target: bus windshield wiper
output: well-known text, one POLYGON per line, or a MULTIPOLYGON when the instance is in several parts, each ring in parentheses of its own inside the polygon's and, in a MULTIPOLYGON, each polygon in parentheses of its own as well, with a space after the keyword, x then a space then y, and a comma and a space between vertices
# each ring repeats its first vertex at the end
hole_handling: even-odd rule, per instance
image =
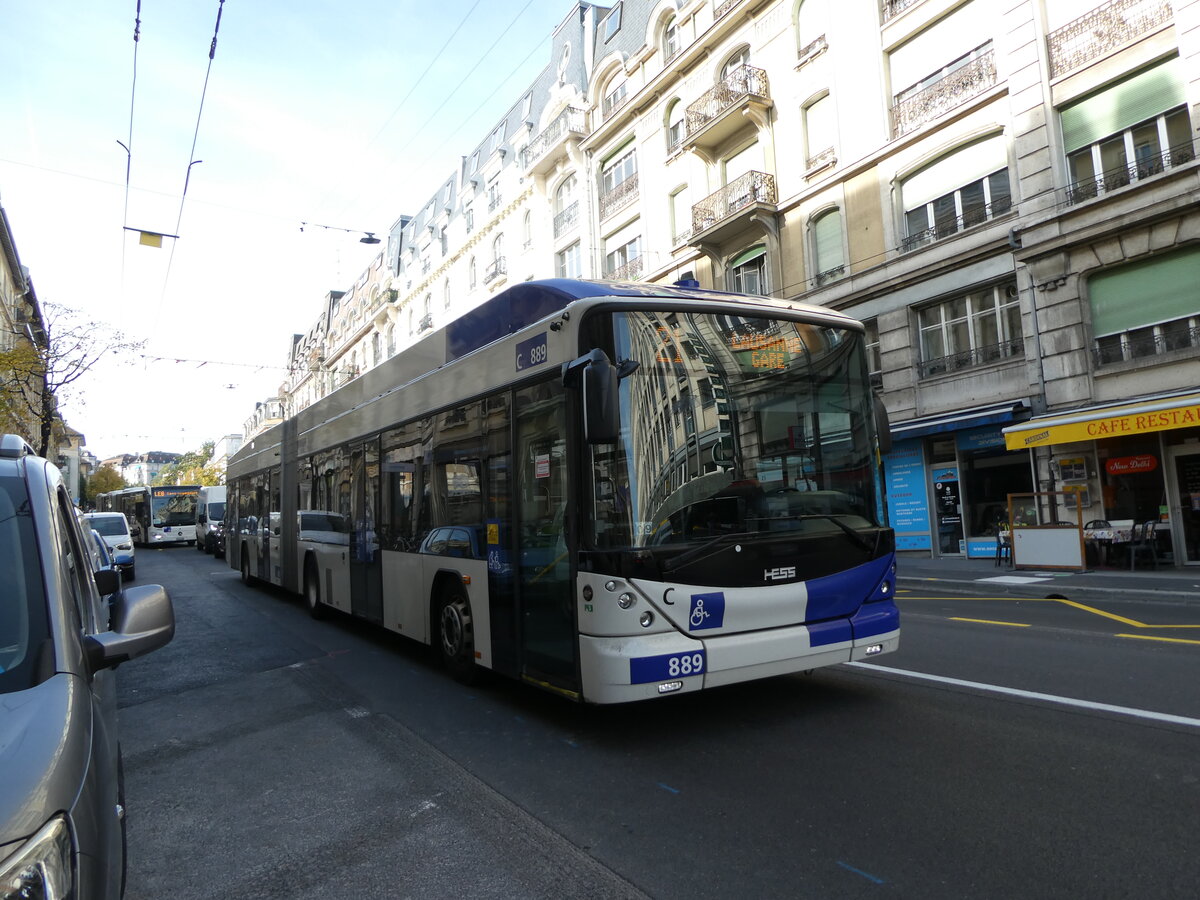
POLYGON ((763 532, 739 532, 717 535, 698 546, 674 558, 660 567, 663 574, 669 574, 676 571, 683 566, 712 554, 705 552, 711 550, 715 553, 721 545, 729 541, 734 540, 759 536, 763 532))
POLYGON ((841 521, 838 516, 831 514, 805 514, 795 517, 802 520, 815 519, 822 519, 832 522, 865 551, 871 552, 873 556, 878 550, 879 530, 876 531, 874 544, 870 543, 857 531, 841 521))

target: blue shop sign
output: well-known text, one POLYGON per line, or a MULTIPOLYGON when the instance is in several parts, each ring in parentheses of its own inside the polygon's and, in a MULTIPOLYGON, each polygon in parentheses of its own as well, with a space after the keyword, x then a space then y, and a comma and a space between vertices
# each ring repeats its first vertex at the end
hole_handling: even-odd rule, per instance
POLYGON ((891 451, 883 459, 884 465, 889 521, 896 534, 897 550, 920 550, 931 549, 931 538, 929 532, 929 512, 921 438, 895 442, 891 451))

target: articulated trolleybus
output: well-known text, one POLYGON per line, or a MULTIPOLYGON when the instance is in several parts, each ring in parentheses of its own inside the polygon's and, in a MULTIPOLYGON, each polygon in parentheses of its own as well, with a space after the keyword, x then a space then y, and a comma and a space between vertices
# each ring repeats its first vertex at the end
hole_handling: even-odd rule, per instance
POLYGON ((336 608, 438 648, 449 670, 463 681, 488 668, 586 702, 611 703, 662 696, 872 657, 898 648, 893 531, 881 524, 877 408, 869 386, 861 324, 837 312, 764 298, 658 285, 551 280, 516 285, 249 442, 228 464, 227 557, 246 582, 261 580, 301 594, 315 616, 336 608))
POLYGON ((185 543, 190 546, 195 544, 195 512, 199 486, 156 485, 132 487, 97 495, 97 506, 100 511, 119 512, 124 513, 130 524, 131 533, 135 543, 143 546, 185 543))

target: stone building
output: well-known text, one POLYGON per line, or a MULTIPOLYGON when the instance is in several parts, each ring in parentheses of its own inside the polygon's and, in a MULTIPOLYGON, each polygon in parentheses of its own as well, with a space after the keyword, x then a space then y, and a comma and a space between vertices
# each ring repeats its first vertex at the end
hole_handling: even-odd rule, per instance
POLYGON ((1195 129, 1200 120, 1200 2, 1193 0, 754 0, 623 0, 607 7, 575 3, 548 42, 546 69, 452 166, 421 209, 397 218, 385 251, 347 292, 330 294, 314 330, 293 340, 284 403, 293 412, 515 281, 558 276, 666 282, 692 278, 705 287, 764 294, 838 308, 865 321, 872 350, 872 374, 890 413, 895 448, 885 461, 889 516, 904 552, 939 555, 991 556, 1010 493, 1069 490, 1041 501, 1043 517, 1084 522, 1117 519, 1157 522, 1164 557, 1200 564, 1200 278, 1200 168, 1195 159, 1195 129))

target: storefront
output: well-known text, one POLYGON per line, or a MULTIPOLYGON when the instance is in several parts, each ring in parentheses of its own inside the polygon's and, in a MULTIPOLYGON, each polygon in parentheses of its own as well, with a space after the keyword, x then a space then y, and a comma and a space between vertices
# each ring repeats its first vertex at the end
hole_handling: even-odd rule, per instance
POLYGON ((1007 518, 1007 494, 1033 490, 1033 475, 1028 454, 1007 449, 1002 427, 1028 417, 1029 405, 1025 400, 899 423, 892 427, 893 447, 883 460, 889 522, 896 532, 897 550, 940 556, 994 557, 997 525, 1007 518))
POLYGON ((1154 397, 1126 403, 1072 411, 1068 414, 1043 416, 1002 429, 1008 450, 1031 450, 1034 455, 1040 490, 1073 490, 1078 500, 1058 511, 1064 519, 1118 521, 1157 522, 1161 555, 1179 565, 1200 565, 1200 393, 1154 397))

